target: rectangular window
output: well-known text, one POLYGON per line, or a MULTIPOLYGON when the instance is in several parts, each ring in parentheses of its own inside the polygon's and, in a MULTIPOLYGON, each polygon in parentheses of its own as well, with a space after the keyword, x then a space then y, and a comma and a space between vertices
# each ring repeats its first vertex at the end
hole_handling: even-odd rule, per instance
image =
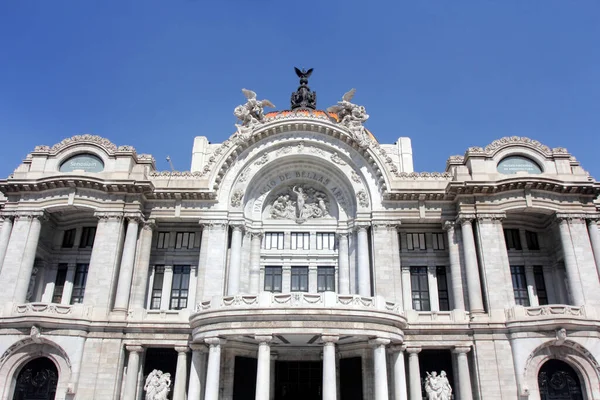
POLYGON ((507 249, 512 250, 522 250, 522 247, 518 229, 504 229, 504 233, 507 249))
POLYGON ((156 248, 159 249, 167 249, 169 246, 169 232, 158 232, 157 239, 157 243, 156 248))
POLYGON ((450 311, 449 299, 448 284, 446 271, 446 267, 442 266, 438 266, 436 269, 438 288, 439 310, 442 311, 450 311))
POLYGON ((528 231, 525 231, 526 237, 527 246, 529 250, 540 250, 539 242, 538 240, 538 236, 536 232, 528 231))
POLYGON ((534 274, 534 278, 535 282, 539 305, 545 305, 549 304, 549 302, 546 288, 543 270, 543 266, 534 266, 533 270, 534 274))
POLYGON ((316 246, 318 250, 334 250, 335 248, 335 233, 317 233, 316 237, 317 241, 316 246))
POLYGON ((83 227, 82 229, 82 233, 79 248, 93 247, 96 231, 96 227, 83 227))
POLYGON ((317 292, 331 291, 335 291, 335 268, 327 266, 320 266, 317 270, 317 292))
POLYGON ((74 227, 73 229, 65 230, 63 234, 62 248, 72 248, 74 245, 76 230, 74 227))
POLYGON ((267 266, 265 269, 265 275, 264 290, 266 291, 280 293, 282 290, 282 267, 267 266))
POLYGON ((527 285, 525 272, 525 268, 522 266, 510 266, 511 270, 511 274, 515 301, 516 304, 528 307, 530 305, 527 290, 527 285))
POLYGON ((273 249, 284 249, 284 232, 269 232, 265 234, 263 240, 263 248, 268 250, 273 249))
POLYGON ((292 266, 291 271, 291 291, 295 291, 308 292, 308 267, 302 266, 292 266))
POLYGON ((176 233, 176 237, 175 248, 178 249, 190 249, 194 248, 195 234, 194 232, 178 232, 176 233))
POLYGON ((305 250, 309 250, 310 249, 310 245, 309 241, 310 235, 308 232, 295 232, 291 233, 291 249, 294 250, 301 249, 305 250))
POLYGON ((73 289, 70 304, 78 304, 83 302, 84 295, 86 284, 89 264, 77 264, 76 267, 73 285, 73 289))
POLYGON ((173 266, 173 276, 170 303, 170 309, 174 310, 178 310, 186 308, 188 299, 190 276, 191 270, 190 266, 175 265, 177 266, 173 266))
POLYGON ((151 292, 150 309, 160 309, 161 305, 162 290, 163 286, 164 278, 165 267, 161 265, 154 266, 154 273, 153 284, 151 292))
POLYGON ((442 233, 434 233, 432 234, 433 248, 435 250, 445 250, 445 245, 444 236, 446 236, 442 233))
POLYGON ((66 279, 68 268, 67 264, 59 264, 58 266, 53 295, 52 302, 57 304, 61 303, 62 299, 62 295, 66 279))
POLYGON ((425 234, 423 233, 407 233, 407 246, 408 250, 426 250, 425 234))
POLYGON ((430 311, 430 301, 428 283, 428 274, 426 266, 418 266, 416 267, 410 267, 411 283, 412 301, 413 309, 417 311, 430 311))

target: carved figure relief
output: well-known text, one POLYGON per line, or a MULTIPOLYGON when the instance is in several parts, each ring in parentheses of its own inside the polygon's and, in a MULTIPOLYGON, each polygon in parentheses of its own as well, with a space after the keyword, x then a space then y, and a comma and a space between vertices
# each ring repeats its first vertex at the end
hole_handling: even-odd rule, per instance
POLYGON ((369 206, 369 202, 367 193, 363 190, 360 190, 360 191, 356 193, 356 195, 358 202, 361 207, 367 207, 369 206))
POLYGON ((244 192, 242 189, 238 189, 234 191, 231 198, 231 206, 234 207, 239 207, 243 198, 244 194, 244 192))
POLYGON ((431 372, 431 375, 428 371, 424 385, 428 400, 451 400, 452 389, 451 387, 445 371, 442 370, 438 376, 436 371, 431 372))
POLYGON ((171 381, 171 377, 169 373, 163 373, 162 371, 154 369, 148 376, 145 383, 144 388, 146 393, 145 400, 167 400, 168 393, 170 392, 171 381))
POLYGON ((294 220, 298 223, 304 222, 308 219, 321 218, 329 216, 329 200, 327 194, 311 187, 305 187, 301 185, 295 185, 289 187, 278 195, 271 206, 270 217, 274 219, 290 219, 294 220))

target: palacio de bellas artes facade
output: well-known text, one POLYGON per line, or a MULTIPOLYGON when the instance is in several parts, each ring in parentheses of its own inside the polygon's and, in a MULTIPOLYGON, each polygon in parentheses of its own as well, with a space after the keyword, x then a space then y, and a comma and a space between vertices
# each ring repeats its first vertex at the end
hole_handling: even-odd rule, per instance
POLYGON ((271 111, 271 103, 245 88, 234 113, 238 120, 233 134, 221 144, 202 136, 194 138, 190 172, 156 171, 154 157, 94 135, 76 135, 52 146, 36 145, 9 177, 0 180, 0 400, 92 399, 257 400, 333 399, 346 400, 477 400, 600 399, 600 281, 599 184, 565 148, 550 148, 532 138, 506 137, 448 158, 444 172, 414 172, 410 138, 400 136, 394 144, 382 144, 365 126, 368 110, 354 102, 360 98, 352 89, 334 106, 320 110, 308 81, 312 70, 295 70, 301 81, 286 111, 271 111))

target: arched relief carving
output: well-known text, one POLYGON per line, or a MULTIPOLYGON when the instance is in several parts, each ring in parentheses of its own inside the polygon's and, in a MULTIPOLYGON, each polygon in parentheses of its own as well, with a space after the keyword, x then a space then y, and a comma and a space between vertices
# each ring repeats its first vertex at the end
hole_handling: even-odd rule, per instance
POLYGON ((566 362, 577 372, 583 389, 586 394, 588 399, 600 398, 600 366, 593 354, 581 345, 571 340, 556 339, 545 343, 537 347, 530 355, 525 363, 523 373, 523 384, 519 394, 522 396, 529 396, 529 400, 540 399, 538 383, 538 373, 545 362, 551 359, 557 359, 566 362))

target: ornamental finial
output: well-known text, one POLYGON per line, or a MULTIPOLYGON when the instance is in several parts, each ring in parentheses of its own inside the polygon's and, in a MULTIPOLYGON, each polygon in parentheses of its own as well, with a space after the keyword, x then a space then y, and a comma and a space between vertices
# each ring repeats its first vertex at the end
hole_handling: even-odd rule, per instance
POLYGON ((295 67, 295 71, 297 75, 300 79, 300 85, 297 90, 298 91, 292 93, 291 98, 291 108, 292 110, 300 108, 316 110, 316 92, 310 90, 308 83, 308 79, 313 72, 313 68, 308 69, 308 71, 303 68, 302 70, 295 67))

